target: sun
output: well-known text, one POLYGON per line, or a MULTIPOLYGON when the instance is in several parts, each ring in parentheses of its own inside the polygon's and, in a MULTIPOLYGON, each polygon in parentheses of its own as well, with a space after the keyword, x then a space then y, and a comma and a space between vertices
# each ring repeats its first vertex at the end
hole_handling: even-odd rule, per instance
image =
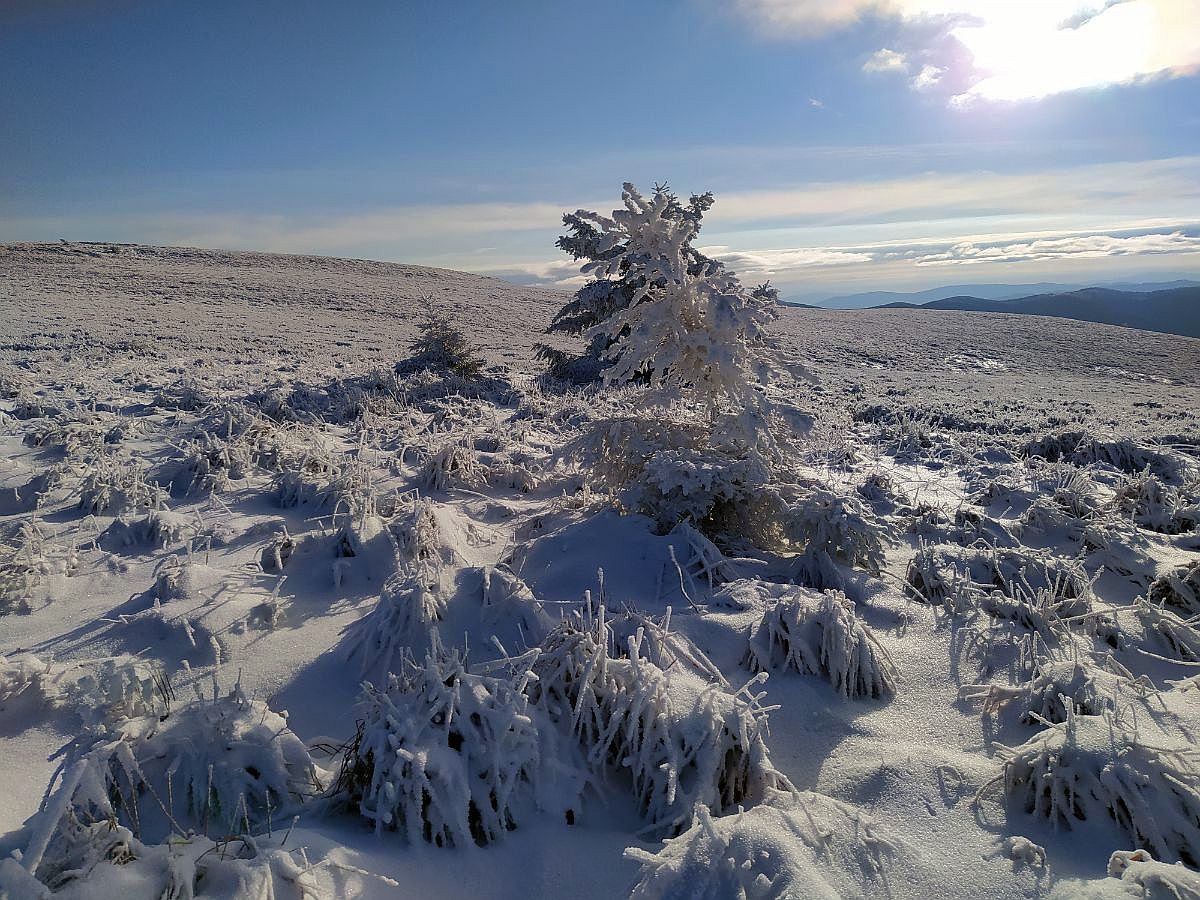
POLYGON ((1166 42, 1166 22, 1156 4, 1146 2, 1122 3, 1095 11, 1092 4, 1043 2, 982 3, 979 19, 958 26, 951 32, 973 55, 975 68, 984 77, 968 91, 973 97, 1005 101, 1037 98, 1066 91, 1129 81, 1148 71, 1153 71, 1156 49, 1166 42))

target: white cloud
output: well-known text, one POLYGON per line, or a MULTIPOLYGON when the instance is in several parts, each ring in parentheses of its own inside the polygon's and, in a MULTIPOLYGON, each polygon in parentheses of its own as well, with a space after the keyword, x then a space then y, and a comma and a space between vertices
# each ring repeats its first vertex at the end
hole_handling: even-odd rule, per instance
POLYGON ((567 289, 576 289, 589 281, 589 277, 580 273, 581 262, 567 259, 556 260, 506 263, 496 267, 484 269, 484 274, 494 275, 524 284, 567 289))
POLYGON ((833 224, 995 216, 1034 217, 1041 215, 1094 216, 1111 223, 1114 218, 1183 216, 1200 207, 1200 156, 1129 162, 1105 163, 1018 173, 974 172, 938 173, 876 181, 820 182, 783 190, 722 193, 705 219, 707 233, 738 223, 782 221, 833 224))
POLYGON ((947 69, 929 64, 925 64, 921 69, 916 76, 912 78, 910 84, 915 90, 924 91, 931 89, 937 85, 945 74, 947 69))
POLYGON ((885 0, 736 0, 736 9, 765 31, 775 34, 782 30, 807 36, 818 35, 844 27, 856 21, 871 9, 886 9, 892 5, 885 0))
POLYGON ((709 246, 700 248, 701 252, 723 261, 737 273, 763 273, 770 274, 774 272, 870 262, 874 258, 870 253, 839 248, 799 248, 768 250, 738 250, 725 246, 709 246))
POLYGON ((870 56, 862 67, 862 71, 872 73, 905 72, 909 69, 906 54, 886 48, 882 48, 870 56))
MULTIPOLYGON (((987 265, 1003 266, 1004 272, 984 277, 1009 278, 1014 270, 1062 275, 1073 263, 1088 266, 1084 278, 1102 278, 1106 272, 1115 272, 1118 260, 1146 269, 1156 259, 1176 258, 1176 266, 1192 267, 1200 263, 1200 223, 1184 222, 1154 229, 1118 229, 1100 232, 1051 232, 978 235, 952 240, 899 240, 850 246, 763 248, 706 245, 699 250, 727 264, 747 284, 769 279, 778 284, 812 287, 830 283, 855 282, 890 287, 909 282, 921 273, 939 269, 968 268, 975 277, 987 265)), ((588 279, 578 273, 578 264, 565 260, 516 263, 485 270, 520 283, 574 290, 588 279)))
POLYGON ((945 266, 1040 261, 1097 259, 1116 256, 1200 253, 1200 234, 1179 231, 1132 235, 1095 234, 1046 237, 1029 240, 1006 240, 987 242, 963 241, 941 251, 915 253, 910 257, 916 266, 945 266))
POLYGON ((816 98, 809 98, 808 102, 811 107, 818 109, 825 109, 825 104, 820 100, 816 98))
POLYGON ((917 73, 911 82, 916 90, 927 90, 940 82, 952 106, 963 108, 982 102, 1029 100, 1080 89, 1190 74, 1200 68, 1200 2, 1194 0, 870 0, 739 0, 737 10, 768 35, 810 38, 850 25, 875 14, 900 22, 903 51, 881 50, 867 61, 864 71, 905 71, 917 73), (936 79, 926 77, 932 68, 943 70, 936 79))

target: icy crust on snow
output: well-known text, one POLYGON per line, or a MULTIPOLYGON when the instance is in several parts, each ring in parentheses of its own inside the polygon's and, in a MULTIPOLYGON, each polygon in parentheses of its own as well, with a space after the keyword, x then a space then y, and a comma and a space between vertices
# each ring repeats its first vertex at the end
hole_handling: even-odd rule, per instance
POLYGON ((784 463, 765 468, 735 448, 709 445, 705 427, 646 416, 641 389, 569 389, 533 378, 532 344, 562 297, 456 273, 354 262, 166 249, 28 245, 0 250, 8 312, 0 326, 0 817, 0 897, 53 897, 588 896, 1194 896, 1197 888, 1198 526, 1200 343, 1168 336, 985 315, 782 310, 783 357, 804 362, 816 380, 776 381, 761 398, 796 439, 784 463), (431 292, 456 302, 464 326, 493 364, 476 378, 397 363, 431 292))

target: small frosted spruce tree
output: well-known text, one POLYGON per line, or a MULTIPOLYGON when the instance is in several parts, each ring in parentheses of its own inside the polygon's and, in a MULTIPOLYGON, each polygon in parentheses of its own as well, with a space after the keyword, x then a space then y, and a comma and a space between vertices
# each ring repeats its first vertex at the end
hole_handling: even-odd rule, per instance
MULTIPOLYGON (((557 246, 584 263, 582 271, 595 276, 568 301, 555 317, 546 332, 587 336, 589 343, 580 357, 543 344, 537 347, 538 356, 549 364, 551 374, 577 381, 595 380, 603 375, 610 380, 652 380, 653 371, 646 367, 616 375, 607 371, 615 361, 614 345, 632 336, 627 315, 630 309, 660 296, 671 284, 705 284, 715 292, 738 296, 768 310, 778 302, 778 292, 765 283, 745 297, 735 277, 718 261, 707 257, 692 245, 701 227, 703 215, 715 202, 711 192, 691 196, 686 205, 664 185, 656 185, 652 199, 645 199, 632 184, 624 184, 624 210, 616 210, 610 218, 584 209, 564 215, 563 222, 570 232, 558 238, 557 246)), ((695 327, 695 316, 683 324, 695 327)))
POLYGON ((396 365, 398 375, 428 369, 449 373, 465 379, 475 379, 481 375, 485 362, 460 328, 444 313, 437 310, 430 301, 426 306, 425 318, 417 325, 419 335, 411 342, 409 358, 396 365))

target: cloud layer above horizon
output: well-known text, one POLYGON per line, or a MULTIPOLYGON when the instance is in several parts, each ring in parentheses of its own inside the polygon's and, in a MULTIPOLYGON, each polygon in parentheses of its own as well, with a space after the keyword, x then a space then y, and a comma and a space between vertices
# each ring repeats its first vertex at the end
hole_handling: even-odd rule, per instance
POLYGON ((1077 90, 1194 73, 1200 65, 1200 2, 1196 0, 738 0, 736 9, 762 32, 780 38, 814 38, 872 19, 886 20, 894 25, 894 44, 880 48, 862 64, 864 73, 905 78, 915 91, 943 93, 951 106, 962 107, 989 101, 1016 102, 1077 90))

